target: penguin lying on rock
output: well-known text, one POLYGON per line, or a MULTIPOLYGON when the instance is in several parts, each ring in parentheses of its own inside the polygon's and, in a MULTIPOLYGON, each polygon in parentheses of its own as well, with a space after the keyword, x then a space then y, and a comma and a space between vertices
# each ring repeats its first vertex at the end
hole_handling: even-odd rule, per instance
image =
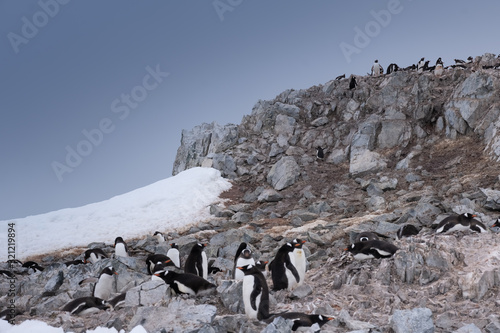
POLYGON ((316 314, 309 314, 297 312, 287 312, 280 314, 274 315, 265 321, 270 323, 277 317, 281 317, 293 321, 292 331, 303 330, 316 332, 320 330, 323 325, 335 318, 316 314))
POLYGON ((473 218, 477 216, 475 214, 465 213, 464 214, 456 215, 449 216, 442 220, 437 226, 435 224, 431 227, 436 229, 436 233, 446 233, 456 231, 461 231, 468 230, 480 233, 488 232, 486 226, 482 223, 473 218))
POLYGON ((355 259, 360 260, 376 258, 388 258, 392 256, 398 249, 395 245, 381 240, 368 240, 370 241, 358 242, 353 244, 344 250, 349 252, 353 255, 355 259))
POLYGON ((62 309, 62 311, 66 311, 72 314, 77 315, 84 315, 97 312, 108 308, 111 306, 107 302, 99 298, 90 296, 88 297, 83 297, 75 299, 66 304, 62 309))
POLYGON ((217 286, 197 275, 189 273, 179 273, 171 271, 165 270, 167 271, 158 272, 154 275, 164 280, 166 284, 168 284, 176 294, 187 294, 195 296, 205 296, 215 294, 217 286))

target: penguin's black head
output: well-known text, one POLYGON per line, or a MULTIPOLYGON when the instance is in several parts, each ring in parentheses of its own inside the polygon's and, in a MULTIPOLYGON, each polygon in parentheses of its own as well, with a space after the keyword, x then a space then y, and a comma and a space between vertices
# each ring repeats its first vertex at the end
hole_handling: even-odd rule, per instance
POLYGON ((311 315, 311 318, 313 322, 319 324, 320 327, 329 321, 334 320, 334 317, 331 317, 319 315, 311 315))
POLYGON ((500 227, 500 218, 497 218, 497 219, 493 225, 491 226, 492 228, 496 227, 500 227))
POLYGON ((116 237, 115 242, 115 247, 117 243, 125 243, 122 237, 116 237))
POLYGON ((477 216, 478 215, 467 213, 463 213, 465 214, 462 214, 465 218, 470 219, 471 219, 477 216))
POLYGON ((296 248, 300 248, 298 249, 302 248, 303 244, 307 242, 306 241, 301 239, 294 239, 292 242, 293 247, 296 248))
POLYGON ((118 274, 112 266, 111 266, 104 268, 101 273, 101 275, 106 274, 112 276, 113 274, 118 275, 118 274))
POLYGON ((178 247, 177 243, 172 243, 170 244, 171 248, 179 249, 178 248, 178 247))

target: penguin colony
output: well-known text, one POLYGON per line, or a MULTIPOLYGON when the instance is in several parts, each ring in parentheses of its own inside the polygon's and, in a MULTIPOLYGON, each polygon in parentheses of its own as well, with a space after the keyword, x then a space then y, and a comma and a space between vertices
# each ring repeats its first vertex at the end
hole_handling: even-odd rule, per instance
MULTIPOLYGON (((231 279, 242 280, 242 298, 246 316, 250 319, 270 323, 277 317, 282 317, 293 322, 292 330, 309 329, 318 330, 326 323, 335 318, 322 314, 311 314, 296 312, 273 313, 270 308, 269 299, 270 292, 282 290, 291 291, 303 284, 307 279, 307 261, 304 249, 305 240, 297 238, 284 242, 277 250, 272 261, 255 260, 251 246, 245 242, 241 242, 235 252, 231 279), (269 272, 272 287, 268 285, 267 276, 269 272)), ((207 244, 197 243, 190 248, 183 268, 181 268, 179 245, 172 242, 166 254, 156 253, 146 257, 145 266, 152 279, 160 280, 169 285, 172 295, 183 295, 201 297, 216 294, 217 285, 209 280, 209 272, 216 272, 208 261, 205 251, 207 244)), ((93 284, 92 295, 77 298, 64 305, 61 310, 74 315, 82 316, 101 311, 115 309, 124 306, 126 291, 116 295, 116 281, 120 277, 113 266, 103 268, 99 276, 83 279, 78 286, 93 284)), ((398 247, 387 241, 385 236, 373 232, 366 231, 358 233, 353 239, 353 243, 343 250, 355 260, 383 260, 391 257, 398 251, 398 247)), ((458 215, 451 215, 430 227, 438 234, 464 231, 478 233, 490 232, 488 226, 475 219, 475 214, 466 213, 458 215)), ((108 256, 101 248, 87 249, 82 255, 85 260, 74 260, 65 262, 67 266, 97 263, 108 256)), ((128 257, 130 253, 126 243, 122 237, 116 237, 114 245, 116 257, 128 257)), ((45 269, 33 261, 21 262, 17 259, 14 263, 26 269, 25 274, 37 274, 45 269)), ((419 233, 419 229, 412 224, 402 225, 397 234, 398 238, 410 237, 419 233)), ((0 275, 11 279, 14 274, 10 271, 0 271, 0 275)), ((156 233, 153 237, 157 239, 158 243, 165 242, 165 238, 156 233)), ((498 227, 500 223, 499 219, 490 227, 498 227)))

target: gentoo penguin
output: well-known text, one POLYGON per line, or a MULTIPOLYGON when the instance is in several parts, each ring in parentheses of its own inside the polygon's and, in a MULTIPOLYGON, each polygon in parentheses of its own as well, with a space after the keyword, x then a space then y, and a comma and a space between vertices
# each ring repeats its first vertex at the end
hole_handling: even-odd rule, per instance
POLYGON ((206 254, 204 250, 206 244, 197 243, 193 247, 191 251, 186 260, 184 269, 185 273, 189 273, 197 275, 207 280, 208 272, 208 262, 206 254))
POLYGON ((353 243, 362 242, 363 242, 371 240, 378 240, 379 238, 375 233, 371 232, 366 232, 361 232, 360 233, 356 235, 355 242, 353 243))
POLYGON ((305 277, 307 263, 305 254, 303 249, 303 245, 307 241, 299 239, 295 239, 292 241, 293 251, 289 255, 292 262, 298 272, 299 278, 298 284, 299 286, 303 284, 305 277))
POLYGON ((340 81, 340 80, 345 78, 345 74, 344 74, 337 76, 335 79, 335 80, 340 81))
POLYGON ((108 258, 108 257, 101 248, 95 248, 94 249, 90 249, 85 251, 84 256, 84 261, 85 263, 89 262, 93 264, 94 264, 99 260, 104 258, 108 258))
POLYGON ((392 256, 398 249, 395 245, 381 240, 370 240, 368 241, 360 242, 352 244, 347 248, 345 250, 353 254, 354 258, 360 260, 375 258, 388 258, 392 256))
POLYGON ((487 232, 486 226, 482 223, 474 219, 476 215, 468 213, 464 213, 464 214, 448 216, 439 223, 436 228, 436 233, 444 233, 463 230, 470 230, 475 232, 482 233, 487 232))
POLYGON ((279 290, 286 289, 291 290, 296 287, 300 280, 299 274, 296 268, 290 259, 289 253, 293 252, 294 248, 291 243, 285 243, 278 251, 273 261, 269 264, 269 268, 271 271, 271 275, 273 282, 273 290, 279 290))
POLYGON ((111 265, 103 269, 100 275, 96 284, 94 285, 93 296, 101 299, 107 301, 112 293, 113 279, 113 275, 118 274, 111 265))
POLYGON ((465 64, 465 61, 460 59, 454 59, 456 65, 457 64, 465 64))
POLYGON ((425 63, 425 59, 423 56, 418 63, 417 66, 417 70, 419 73, 423 72, 425 63))
POLYGON ((42 271, 45 269, 42 267, 37 263, 33 261, 27 261, 21 266, 32 270, 34 271, 32 272, 42 271))
POLYGON ((66 311, 72 314, 77 315, 83 315, 100 311, 109 308, 109 304, 105 301, 99 298, 95 297, 82 297, 73 300, 66 304, 62 309, 62 311, 66 311))
POLYGON ((411 236, 416 235, 419 233, 419 229, 415 226, 411 224, 408 224, 404 225, 398 230, 397 235, 399 239, 404 238, 402 237, 407 237, 411 236))
POLYGON ((335 318, 316 314, 308 314, 297 312, 285 312, 271 317, 265 322, 269 322, 275 318, 280 317, 293 321, 292 331, 303 330, 308 332, 312 331, 315 332, 319 331, 321 327, 329 321, 333 320, 335 318))
POLYGON ((157 272, 155 275, 161 278, 165 283, 169 285, 176 294, 187 294, 195 296, 201 296, 210 295, 216 292, 217 286, 211 283, 205 279, 197 275, 189 273, 179 273, 171 271, 166 270, 161 272, 157 272))
POLYGON ((374 76, 381 76, 379 75, 383 74, 383 70, 382 66, 378 63, 378 60, 375 60, 373 65, 372 66, 371 71, 371 75, 374 76))
POLYGON ((442 61, 440 57, 437 61, 434 71, 434 75, 439 77, 443 75, 444 71, 444 66, 442 61))
POLYGON ((500 217, 499 218, 498 217, 492 226, 491 224, 491 228, 498 227, 500 227, 500 217))
POLYGON ((159 243, 164 242, 165 240, 163 233, 159 231, 156 231, 153 236, 156 238, 159 243))
POLYGON ((252 251, 245 242, 242 242, 238 248, 235 255, 233 269, 233 279, 239 280, 243 280, 244 274, 243 272, 235 267, 240 267, 248 265, 255 265, 255 261, 252 256, 252 251))
POLYGON ((68 267, 72 265, 76 265, 85 264, 85 262, 83 260, 79 259, 78 260, 74 260, 65 262, 65 265, 68 267))
POLYGON ((167 266, 171 266, 174 265, 171 259, 167 256, 163 254, 151 254, 153 255, 149 255, 146 259, 147 271, 148 269, 148 274, 152 275, 154 273, 156 265, 163 264, 167 266))
POLYGON ((124 293, 122 293, 112 299, 108 301, 108 304, 114 309, 118 308, 123 307, 125 303, 126 293, 125 291, 124 293))
POLYGON ((316 157, 319 159, 323 159, 324 157, 324 149, 322 147, 318 146, 316 149, 317 153, 316 152, 316 157))
POLYGON ((237 269, 241 270, 244 274, 242 290, 242 294, 246 316, 250 319, 255 319, 260 320, 269 318, 269 291, 265 277, 259 269, 251 264, 246 266, 238 266, 237 269))
POLYGON ((351 75, 350 78, 349 85, 349 89, 351 90, 356 88, 357 84, 356 79, 354 75, 351 75))
POLYGON ((441 57, 439 57, 436 62, 436 65, 440 64, 443 65, 443 62, 441 57))
POLYGON ((129 255, 128 252, 128 248, 122 237, 117 237, 115 240, 114 249, 115 247, 115 256, 126 257, 130 256, 129 255))
POLYGON ((180 268, 181 266, 180 259, 180 255, 179 251, 178 246, 176 243, 172 243, 170 244, 171 248, 167 251, 167 255, 172 261, 172 263, 176 266, 174 267, 180 268))

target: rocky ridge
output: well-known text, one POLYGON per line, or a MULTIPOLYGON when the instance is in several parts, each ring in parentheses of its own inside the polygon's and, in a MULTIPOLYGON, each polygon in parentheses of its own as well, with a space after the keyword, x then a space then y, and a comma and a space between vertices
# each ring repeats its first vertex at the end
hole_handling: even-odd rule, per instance
MULTIPOLYGON (((223 271, 208 277, 218 286, 217 295, 208 297, 171 296, 166 285, 151 280, 146 272, 145 257, 150 253, 166 253, 168 247, 149 236, 128 242, 133 251, 132 258, 105 259, 93 265, 64 266, 59 253, 34 258, 47 268, 44 272, 20 275, 16 291, 18 309, 24 312, 15 318, 17 322, 35 318, 77 333, 100 325, 128 331, 140 323, 150 332, 288 332, 291 323, 280 319, 270 323, 250 321, 245 318, 241 301, 241 283, 229 279, 233 256, 241 240, 250 244, 257 259, 271 260, 281 244, 297 237, 306 240, 305 249, 309 265, 305 285, 293 291, 271 292, 271 312, 298 311, 331 315, 337 319, 323 326, 322 332, 500 332, 497 295, 500 282, 500 242, 495 232, 485 234, 461 233, 436 235, 430 225, 453 213, 474 212, 484 224, 493 225, 500 208, 499 156, 500 71, 481 68, 497 60, 487 53, 465 69, 448 70, 439 77, 430 72, 401 71, 380 77, 359 77, 356 90, 348 90, 348 80, 333 81, 303 90, 287 90, 271 101, 259 101, 240 125, 205 124, 183 132, 173 174, 194 166, 212 166, 232 180, 233 186, 211 209, 213 218, 205 223, 168 234, 169 240, 179 244, 184 260, 192 244, 206 240, 208 254, 223 271), (118 272, 114 285, 115 294, 126 292, 126 306, 85 317, 72 316, 58 310, 69 300, 90 294, 90 287, 82 288, 77 285, 84 277, 95 276, 109 264, 118 272), (400 248, 391 259, 354 260, 343 251, 360 231, 374 231, 400 248), (395 232, 409 222, 422 230, 416 237, 398 239, 395 232), (324 147, 326 155, 322 161, 315 158, 316 146, 324 147)), ((82 256, 83 249, 75 249, 61 255, 77 258, 82 256)), ((88 244, 112 253, 110 244, 88 244)), ((2 279, 0 286, 3 296, 10 286, 2 279)), ((0 304, 5 307, 8 299, 0 296, 0 304)))

